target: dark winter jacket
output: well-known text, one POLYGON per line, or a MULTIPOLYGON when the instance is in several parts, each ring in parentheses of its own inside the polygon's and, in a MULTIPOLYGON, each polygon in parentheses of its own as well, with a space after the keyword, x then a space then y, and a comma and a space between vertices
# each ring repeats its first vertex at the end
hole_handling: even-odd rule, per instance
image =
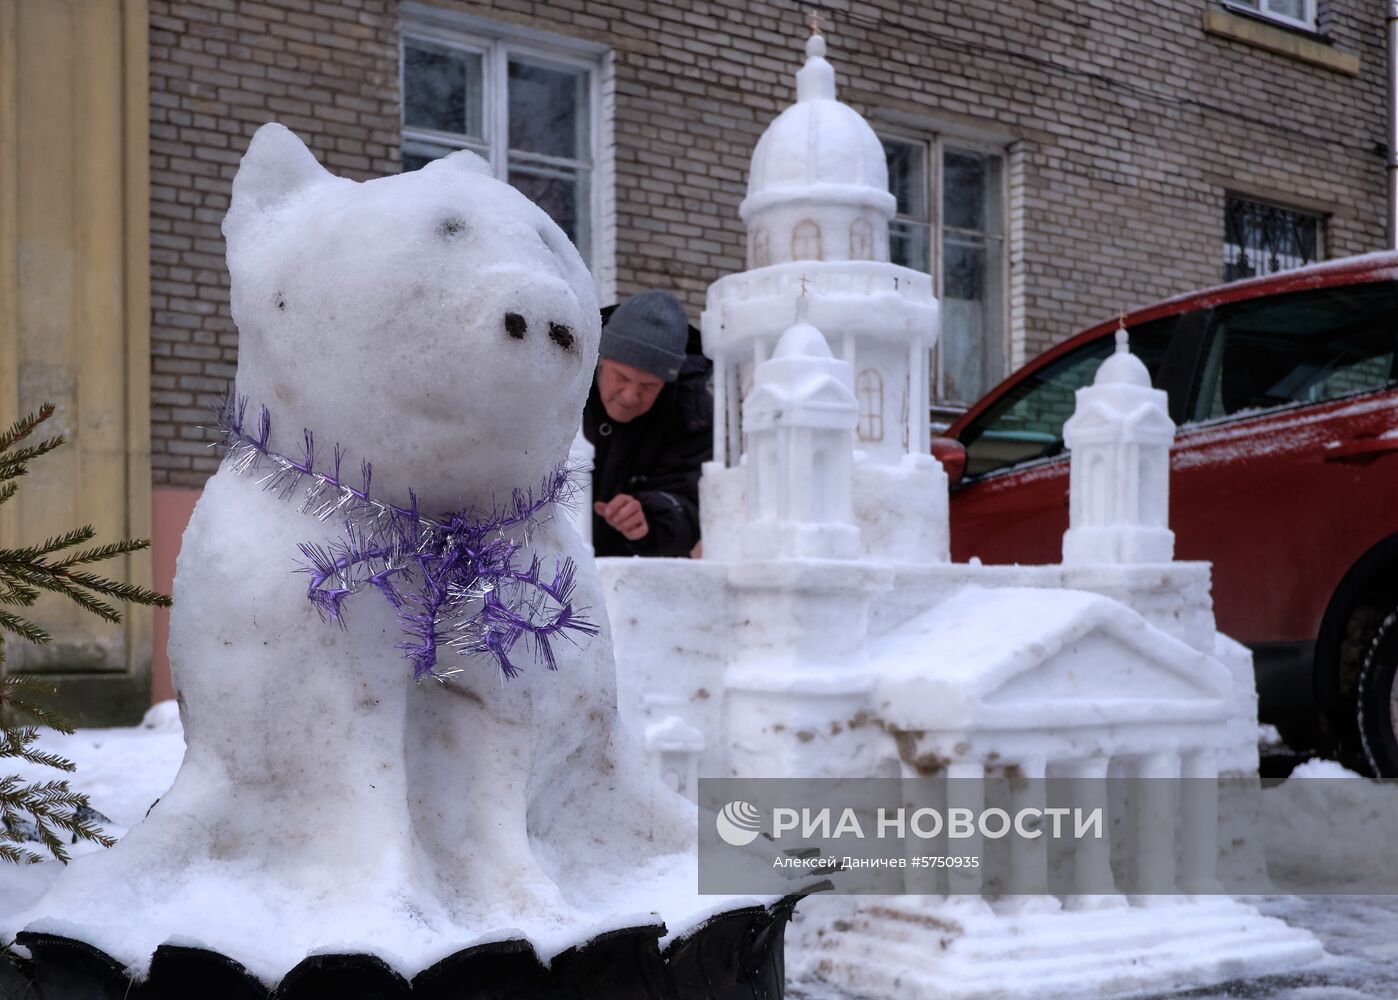
POLYGON ((629 541, 597 515, 593 515, 593 543, 597 556, 687 556, 700 538, 698 487, 702 463, 711 459, 713 399, 707 383, 712 362, 696 352, 695 337, 676 383, 666 384, 648 413, 621 425, 609 419, 603 407, 595 378, 583 415, 584 437, 595 447, 592 501, 608 501, 621 492, 639 499, 649 526, 648 534, 636 541, 629 541))

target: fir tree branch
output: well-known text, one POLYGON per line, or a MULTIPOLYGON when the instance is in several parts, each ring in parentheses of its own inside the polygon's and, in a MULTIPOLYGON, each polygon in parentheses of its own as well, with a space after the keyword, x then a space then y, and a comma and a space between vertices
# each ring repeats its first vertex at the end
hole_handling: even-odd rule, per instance
MULTIPOLYGON (((45 591, 61 595, 108 622, 120 622, 120 613, 109 601, 168 607, 171 599, 148 588, 113 580, 78 567, 100 562, 148 548, 148 540, 124 540, 78 549, 96 536, 90 524, 47 539, 43 544, 0 549, 0 605, 29 608, 45 591)), ((19 775, 0 776, 0 861, 23 863, 43 861, 42 854, 23 845, 35 841, 53 858, 65 864, 70 859, 60 834, 106 846, 114 843, 95 822, 87 796, 72 789, 65 778, 27 783, 19 775)), ((73 728, 30 696, 52 690, 28 678, 0 674, 0 759, 12 758, 69 774, 76 769, 72 760, 38 746, 39 729, 12 721, 20 715, 69 734, 73 728)), ((53 404, 45 403, 37 413, 25 416, 0 434, 0 505, 15 497, 19 485, 13 481, 27 474, 29 464, 65 443, 61 435, 22 447, 16 447, 56 412, 53 404)), ((53 638, 44 628, 0 607, 0 665, 4 663, 6 633, 43 645, 53 638)))
POLYGON ((72 572, 55 567, 49 567, 56 576, 61 576, 84 588, 124 602, 148 606, 170 607, 171 599, 167 596, 150 589, 136 585, 112 580, 84 571, 72 572))
POLYGON ((62 568, 106 560, 120 555, 144 550, 150 547, 150 540, 139 540, 127 539, 83 551, 66 557, 53 565, 58 568, 62 568))
POLYGON ((16 864, 34 864, 41 863, 44 859, 36 854, 18 846, 18 842, 10 840, 10 836, 6 830, 0 828, 0 860, 6 861, 16 864))
POLYGON ((8 604, 14 606, 30 606, 39 598, 39 591, 19 581, 6 579, 3 573, 0 573, 0 584, 4 589, 0 594, 0 604, 8 604))
POLYGON ((6 611, 0 609, 0 629, 12 633, 37 644, 45 644, 51 641, 52 635, 38 626, 6 611))
POLYGON ((41 565, 37 567, 27 566, 17 569, 14 574, 32 585, 43 590, 63 595, 90 612, 110 622, 119 623, 121 619, 119 613, 116 609, 84 592, 81 586, 72 579, 73 575, 64 570, 54 570, 50 567, 41 565))
POLYGON ((67 532, 60 536, 49 537, 42 545, 30 546, 22 548, 0 550, 0 564, 32 564, 50 554, 91 540, 95 535, 95 530, 90 524, 67 532))
POLYGON ((41 858, 20 844, 37 839, 54 859, 66 864, 70 857, 58 833, 68 833, 75 841, 83 840, 109 847, 114 841, 90 817, 95 814, 86 795, 72 791, 65 779, 21 786, 19 776, 0 777, 0 845, 8 845, 8 851, 0 846, 0 858, 14 860, 17 851, 27 862, 41 858), (25 836, 26 825, 31 831, 25 836))
POLYGON ((20 441, 27 437, 41 424, 52 416, 55 411, 54 404, 46 402, 42 405, 37 413, 27 415, 14 423, 5 431, 0 433, 0 453, 6 452, 20 441))
POLYGON ((0 709, 8 709, 13 713, 29 717, 44 725, 66 734, 71 734, 74 730, 65 719, 34 701, 30 700, 31 695, 54 695, 57 691, 56 687, 23 675, 0 676, 0 709))
POLYGON ((66 442, 62 435, 42 441, 38 444, 5 454, 0 454, 0 481, 13 479, 27 474, 27 464, 37 458, 51 452, 66 442))

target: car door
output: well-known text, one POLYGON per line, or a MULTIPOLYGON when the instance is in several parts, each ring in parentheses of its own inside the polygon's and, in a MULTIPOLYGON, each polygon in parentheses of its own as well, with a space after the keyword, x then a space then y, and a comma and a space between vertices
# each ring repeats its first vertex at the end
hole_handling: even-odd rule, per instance
POLYGON ((1364 552, 1398 526, 1398 396, 1394 390, 1395 342, 1398 338, 1398 296, 1392 283, 1378 282, 1267 296, 1215 308, 1189 409, 1190 421, 1178 432, 1173 462, 1171 517, 1177 540, 1177 558, 1212 561, 1216 615, 1221 630, 1259 649, 1259 680, 1267 647, 1293 646, 1295 667, 1309 669, 1308 644, 1316 638, 1322 615, 1342 577, 1364 552))
MULTIPOLYGON (((1075 391, 1091 382, 1100 364, 1115 349, 1112 334, 1106 334, 1038 368, 1027 369, 1019 380, 1011 382, 991 406, 957 435, 967 452, 967 475, 952 494, 950 509, 952 556, 957 562, 977 558, 987 563, 1045 564, 1061 560, 1061 538, 1068 525, 1068 457, 1063 444, 1062 427, 1075 408, 1075 391)), ((1171 316, 1134 326, 1129 332, 1130 349, 1144 362, 1156 384, 1174 365, 1167 365, 1178 317, 1171 316)))

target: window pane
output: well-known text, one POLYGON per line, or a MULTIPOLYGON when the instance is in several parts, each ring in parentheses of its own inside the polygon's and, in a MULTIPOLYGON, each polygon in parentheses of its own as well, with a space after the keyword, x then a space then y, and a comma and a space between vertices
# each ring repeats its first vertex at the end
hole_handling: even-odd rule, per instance
POLYGON ((891 222, 889 226, 889 239, 890 259, 892 263, 927 273, 931 267, 930 253, 931 225, 898 219, 891 222))
POLYGON ((1384 387, 1391 381, 1398 330, 1398 314, 1393 285, 1373 284, 1272 297, 1219 308, 1200 387, 1198 415, 1204 419, 1307 402, 1315 402, 1384 387))
POLYGON ((403 55, 404 123, 408 128, 424 128, 479 138, 483 136, 482 58, 479 54, 413 38, 405 38, 403 55))
MULTIPOLYGON (((1027 461, 1057 455, 1063 451, 1062 426, 1075 410, 1075 391, 1091 382, 1101 362, 1114 350, 1114 338, 1110 334, 1080 348, 1021 380, 959 437, 968 452, 967 475, 978 475, 1027 461)), ((1129 346, 1150 372, 1156 382, 1177 317, 1168 317, 1129 330, 1129 346)))
POLYGON ((1002 211, 1000 189, 1000 174, 1001 156, 948 148, 943 155, 943 223, 944 227, 998 235, 1002 233, 1002 211))
POLYGON ((588 201, 586 172, 568 168, 556 168, 515 162, 510 165, 509 182, 547 212, 586 257, 586 214, 588 201))
POLYGON ((1305 21, 1305 0, 1266 0, 1266 9, 1269 13, 1299 21, 1305 21))
POLYGON ((570 159, 587 159, 587 91, 588 75, 586 71, 511 59, 509 65, 509 145, 511 149, 570 159))
POLYGON ((1004 347, 1000 277, 1001 247, 999 241, 987 241, 980 237, 948 233, 943 244, 942 334, 940 341, 943 400, 970 404, 976 400, 1004 377, 1004 347))
POLYGON ((469 148, 483 157, 487 155, 486 147, 481 146, 468 145, 461 147, 457 147, 435 142, 405 137, 402 146, 402 170, 405 172, 418 169, 427 163, 456 151, 460 148, 469 148))
POLYGON ((882 137, 888 168, 890 190, 897 200, 896 214, 915 221, 928 222, 928 184, 926 144, 882 137))

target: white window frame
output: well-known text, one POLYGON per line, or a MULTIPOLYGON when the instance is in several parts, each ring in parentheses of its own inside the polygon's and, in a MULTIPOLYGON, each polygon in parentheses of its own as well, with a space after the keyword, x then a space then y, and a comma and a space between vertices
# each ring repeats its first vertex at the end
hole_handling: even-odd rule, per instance
POLYGON ((1317 0, 1303 0, 1304 9, 1303 17, 1299 19, 1273 9, 1273 0, 1222 0, 1225 7, 1256 16, 1281 24, 1311 32, 1317 31, 1317 0))
MULTIPOLYGON (((921 143, 924 147, 928 169, 929 243, 929 265, 934 293, 940 302, 943 294, 943 245, 945 232, 942 216, 944 157, 946 147, 997 156, 1002 160, 1000 175, 1002 224, 1000 239, 1001 272, 1000 305, 1002 321, 1001 351, 1004 374, 1011 372, 1012 336, 1010 321, 1010 225, 1011 213, 1009 199, 1010 150, 1002 143, 971 139, 949 134, 922 132, 879 122, 875 134, 906 143, 921 143)), ((934 426, 942 430, 979 400, 946 400, 939 336, 939 343, 933 350, 929 370, 931 384, 930 411, 934 426)))
POLYGON ((405 126, 403 101, 400 96, 400 142, 414 139, 455 148, 473 148, 482 153, 497 178, 507 183, 512 153, 520 163, 577 168, 588 171, 588 190, 578 248, 592 271, 603 302, 615 298, 615 213, 614 208, 611 103, 603 100, 611 67, 607 46, 411 2, 401 6, 399 41, 399 95, 403 95, 403 44, 408 37, 462 49, 482 55, 482 69, 484 150, 454 134, 405 126), (509 110, 507 98, 509 58, 518 55, 537 62, 579 69, 588 73, 588 139, 591 155, 588 161, 554 157, 508 148, 509 110))

